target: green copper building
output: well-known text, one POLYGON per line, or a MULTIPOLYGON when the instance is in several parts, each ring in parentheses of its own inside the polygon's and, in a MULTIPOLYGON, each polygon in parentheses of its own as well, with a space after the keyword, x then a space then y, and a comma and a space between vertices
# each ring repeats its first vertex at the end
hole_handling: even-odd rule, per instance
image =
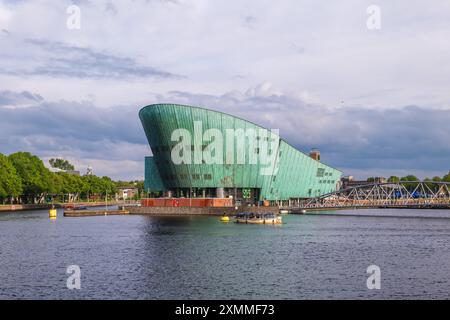
POLYGON ((243 204, 266 200, 284 200, 314 197, 334 191, 339 187, 341 172, 320 162, 320 153, 314 150, 308 155, 294 148, 279 136, 276 130, 266 129, 253 123, 231 115, 198 107, 173 104, 153 104, 140 109, 139 116, 152 151, 153 156, 145 158, 145 189, 150 192, 164 192, 167 196, 180 197, 232 197, 243 204))

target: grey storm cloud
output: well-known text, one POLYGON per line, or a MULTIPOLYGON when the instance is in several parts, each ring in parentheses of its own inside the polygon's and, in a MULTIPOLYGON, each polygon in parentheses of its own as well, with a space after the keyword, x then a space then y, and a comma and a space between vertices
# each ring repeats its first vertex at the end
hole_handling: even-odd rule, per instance
POLYGON ((39 102, 43 100, 41 96, 37 94, 33 94, 27 91, 18 92, 6 91, 0 91, 0 106, 15 105, 15 106, 20 105, 39 102))
POLYGON ((121 57, 97 52, 92 49, 68 45, 58 42, 52 42, 44 40, 30 39, 26 39, 27 42, 49 52, 54 56, 42 65, 37 67, 29 73, 36 75, 66 76, 73 77, 86 78, 90 77, 95 78, 106 78, 137 77, 178 78, 183 78, 177 75, 150 67, 139 65, 134 59, 121 57))
MULTIPOLYGON (((125 107, 99 108, 88 102, 74 102, 62 101, 55 103, 50 103, 44 101, 29 107, 0 107, 0 152, 7 154, 18 151, 29 151, 44 157, 63 155, 78 159, 89 158, 112 160, 128 160, 141 161, 149 151, 143 130, 138 119, 138 107, 125 107)), ((4 96, 0 94, 0 102, 4 96)))
MULTIPOLYGON (((201 106, 235 115, 269 128, 280 130, 280 134, 287 142, 306 152, 314 146, 322 150, 324 162, 338 168, 349 168, 375 175, 380 171, 390 170, 402 172, 406 169, 425 173, 446 172, 450 169, 450 145, 447 140, 450 135, 450 110, 422 108, 414 106, 392 109, 375 109, 348 107, 337 109, 306 103, 296 96, 285 94, 271 94, 258 89, 243 93, 235 91, 220 96, 196 94, 178 91, 152 98, 148 103, 169 102, 201 106)), ((10 108, 0 107, 0 152, 9 153, 20 150, 35 152, 42 156, 66 155, 76 159, 91 158, 118 161, 130 160, 139 163, 150 151, 138 117, 139 106, 120 106, 102 109, 89 102, 55 102, 38 101, 34 107, 20 108, 10 108)), ((22 97, 18 92, 17 99, 22 97)), ((14 95, 7 93, 10 98, 14 95)))
POLYGON ((102 52, 98 52, 89 48, 70 45, 61 42, 57 42, 38 39, 25 39, 24 42, 26 46, 30 51, 36 53, 28 60, 33 64, 25 68, 19 65, 16 67, 5 66, 0 69, 1 74, 20 76, 23 75, 42 75, 56 77, 95 78, 105 78, 120 79, 134 77, 139 78, 182 79, 184 76, 179 75, 140 64, 135 59, 128 57, 122 57, 102 52))

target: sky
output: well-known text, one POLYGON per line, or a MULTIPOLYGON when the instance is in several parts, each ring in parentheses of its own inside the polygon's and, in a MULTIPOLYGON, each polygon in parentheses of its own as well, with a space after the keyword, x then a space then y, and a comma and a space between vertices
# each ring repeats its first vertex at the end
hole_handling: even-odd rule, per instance
POLYGON ((0 153, 7 154, 19 151, 28 151, 38 155, 46 162, 54 156, 70 160, 82 173, 91 165, 96 175, 108 175, 115 179, 142 179, 144 175, 144 157, 151 153, 138 117, 139 108, 152 103, 179 103, 200 106, 233 114, 269 128, 277 129, 286 141, 305 152, 315 147, 320 149, 323 162, 361 179, 366 177, 414 174, 421 178, 445 175, 450 168, 450 1, 434 0, 432 7, 424 1, 346 0, 333 2, 321 0, 264 1, 178 0, 90 1, 0 0, 0 153))

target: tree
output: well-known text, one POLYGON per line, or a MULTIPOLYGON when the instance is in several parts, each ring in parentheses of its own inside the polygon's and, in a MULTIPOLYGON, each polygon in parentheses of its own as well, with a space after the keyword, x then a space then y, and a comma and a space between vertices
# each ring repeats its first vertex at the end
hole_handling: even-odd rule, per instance
POLYGON ((38 201, 43 202, 45 195, 51 190, 50 186, 52 181, 52 177, 50 172, 39 158, 27 152, 19 152, 9 155, 8 157, 17 172, 23 187, 23 193, 27 196, 33 199, 34 202, 38 201))
POLYGON ((86 184, 87 188, 86 187, 86 192, 89 196, 92 195, 98 195, 102 193, 103 189, 102 180, 101 182, 100 178, 94 175, 90 175, 86 176, 83 176, 82 178, 86 184))
POLYGON ((441 182, 442 181, 440 177, 436 176, 432 178, 432 181, 435 182, 441 182))
POLYGON ((103 176, 101 179, 104 192, 102 192, 102 194, 110 196, 115 195, 117 191, 116 185, 109 177, 103 176))
POLYGON ((396 183, 400 181, 400 178, 396 176, 390 176, 387 181, 392 183, 396 183))
POLYGON ((419 181, 419 178, 415 177, 417 176, 412 175, 408 175, 406 176, 401 178, 400 181, 419 181))
POLYGON ((22 192, 22 184, 20 178, 17 174, 15 167, 12 164, 7 157, 0 153, 0 197, 3 201, 7 198, 14 198, 19 196, 22 192))
POLYGON ((56 158, 56 159, 53 158, 49 160, 50 165, 54 168, 58 168, 62 170, 68 171, 69 170, 73 170, 76 168, 67 160, 65 160, 60 158, 56 158))
POLYGON ((86 193, 88 189, 85 181, 80 176, 63 172, 55 174, 60 177, 62 182, 62 186, 61 190, 62 194, 67 195, 68 202, 75 202, 79 200, 82 193, 86 193))
POLYGON ((450 171, 449 173, 443 176, 442 181, 443 182, 450 182, 450 171))
POLYGON ((418 183, 413 183, 420 180, 420 179, 413 175, 408 175, 406 176, 401 178, 400 181, 403 182, 404 185, 408 191, 412 191, 417 187, 418 183), (410 181, 411 181, 411 183, 407 183, 410 181))

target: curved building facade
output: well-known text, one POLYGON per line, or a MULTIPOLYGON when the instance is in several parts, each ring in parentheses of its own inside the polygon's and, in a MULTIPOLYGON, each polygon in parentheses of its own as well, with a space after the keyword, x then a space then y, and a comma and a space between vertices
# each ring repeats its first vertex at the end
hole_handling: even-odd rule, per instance
POLYGON ((148 192, 163 191, 175 197, 225 197, 232 196, 237 200, 250 203, 262 200, 285 200, 293 198, 309 198, 335 191, 341 178, 341 171, 321 163, 316 153, 315 159, 291 146, 279 136, 277 131, 266 129, 253 123, 231 115, 198 107, 170 104, 153 104, 140 109, 139 116, 152 151, 153 157, 146 157, 145 166, 145 187, 148 192))

